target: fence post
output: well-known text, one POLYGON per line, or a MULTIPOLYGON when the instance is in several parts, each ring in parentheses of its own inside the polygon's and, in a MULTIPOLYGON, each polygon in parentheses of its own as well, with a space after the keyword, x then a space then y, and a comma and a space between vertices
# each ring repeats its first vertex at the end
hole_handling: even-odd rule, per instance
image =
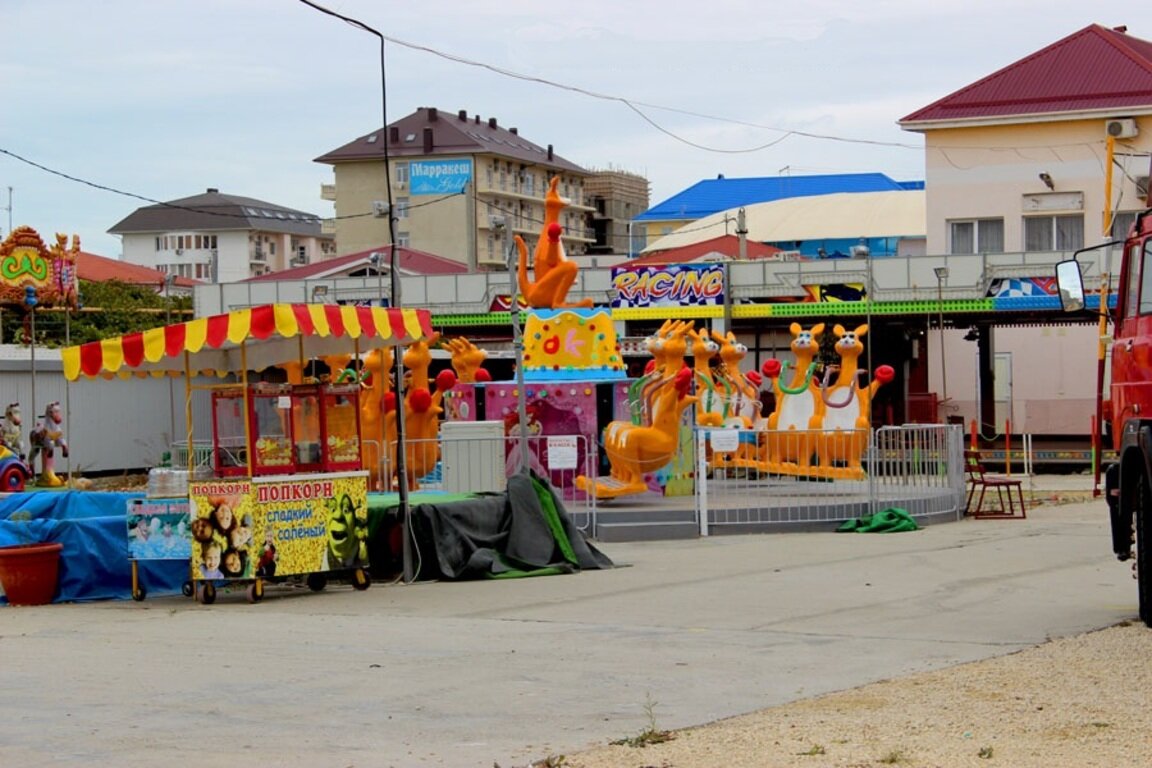
POLYGON ((695 431, 696 435, 696 479, 697 487, 695 496, 696 500, 696 512, 701 537, 709 536, 708 523, 707 485, 708 474, 706 450, 707 430, 697 428, 695 431))

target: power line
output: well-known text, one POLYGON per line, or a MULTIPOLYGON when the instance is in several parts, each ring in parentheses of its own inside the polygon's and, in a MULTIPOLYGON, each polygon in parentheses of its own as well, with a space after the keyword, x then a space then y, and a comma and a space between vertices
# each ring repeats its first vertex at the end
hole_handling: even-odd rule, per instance
MULTIPOLYGON (((206 208, 182 205, 158 200, 142 195, 95 182, 60 171, 24 157, 10 150, 0 147, 0 154, 4 155, 42 171, 85 186, 175 210, 182 210, 199 214, 234 219, 271 219, 279 221, 284 220, 273 211, 264 211, 253 208, 256 213, 250 214, 239 214, 213 210, 206 208)), ((368 212, 329 217, 334 220, 363 218, 375 216, 373 210, 368 212)), ((414 208, 437 203, 445 199, 456 196, 461 193, 451 193, 439 198, 415 205, 409 207, 414 208)), ((307 214, 318 222, 323 218, 307 214)))

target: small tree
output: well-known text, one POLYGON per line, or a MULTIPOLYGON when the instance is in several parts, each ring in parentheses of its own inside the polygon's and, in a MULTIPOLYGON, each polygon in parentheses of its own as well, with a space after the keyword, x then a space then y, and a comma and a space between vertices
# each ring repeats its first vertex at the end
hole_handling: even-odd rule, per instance
MULTIPOLYGON (((137 332, 187 319, 191 304, 191 297, 165 297, 150 286, 131 284, 113 280, 104 282, 81 281, 82 307, 72 310, 66 327, 63 307, 57 311, 37 311, 36 344, 45 347, 60 347, 66 345, 66 337, 71 344, 76 345, 137 332)), ((25 343, 26 328, 11 320, 22 316, 17 306, 13 311, 5 311, 4 341, 10 343, 25 343)))

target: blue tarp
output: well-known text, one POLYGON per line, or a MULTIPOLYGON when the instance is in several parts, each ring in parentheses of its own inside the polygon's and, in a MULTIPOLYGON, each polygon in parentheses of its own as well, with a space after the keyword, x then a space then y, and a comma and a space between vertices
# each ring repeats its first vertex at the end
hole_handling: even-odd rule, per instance
MULTIPOLYGON (((0 546, 38 542, 60 542, 63 546, 60 564, 59 592, 54 602, 131 598, 131 563, 129 558, 127 534, 127 506, 130 499, 144 497, 138 493, 60 491, 41 491, 14 494, 0 500, 0 546), (9 518, 19 510, 21 519, 14 521, 9 518)), ((139 579, 149 596, 180 594, 182 585, 189 577, 189 562, 185 560, 138 560, 139 579)))

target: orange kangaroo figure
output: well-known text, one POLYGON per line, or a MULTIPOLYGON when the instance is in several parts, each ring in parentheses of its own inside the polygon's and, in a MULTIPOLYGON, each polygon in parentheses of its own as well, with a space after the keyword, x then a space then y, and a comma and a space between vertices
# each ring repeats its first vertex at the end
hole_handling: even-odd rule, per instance
POLYGON ((894 372, 890 366, 879 366, 870 384, 864 387, 857 384, 862 373, 857 364, 864 348, 861 338, 869 330, 866 324, 858 326, 853 332, 838 324, 833 328, 838 340, 835 347, 840 356, 839 372, 836 381, 823 387, 821 399, 826 406, 821 433, 817 438, 817 451, 820 463, 819 475, 863 480, 865 474, 861 464, 861 458, 867 446, 871 424, 871 400, 880 386, 893 378, 894 372), (846 466, 835 466, 839 462, 846 466))
POLYGON ((604 433, 605 449, 612 467, 612 477, 599 480, 581 475, 575 481, 579 488, 601 499, 646 492, 648 488, 644 478, 644 473, 656 471, 670 462, 678 449, 680 424, 683 411, 697 401, 696 397, 687 395, 692 381, 693 371, 685 366, 655 394, 651 426, 638 425, 630 421, 614 421, 607 426, 604 433))
POLYGON ((391 373, 394 363, 394 355, 390 348, 372 350, 364 357, 363 368, 370 374, 366 388, 360 400, 362 437, 361 452, 363 466, 369 473, 370 488, 382 489, 381 468, 383 446, 396 443, 396 417, 394 409, 386 414, 384 404, 385 395, 391 390, 391 373))
POLYGON ((670 319, 665 321, 657 332, 646 339, 646 347, 653 358, 643 375, 630 386, 628 396, 635 424, 650 424, 651 401, 653 395, 664 381, 683 367, 687 346, 684 336, 692 327, 691 321, 675 321, 670 319))
MULTIPOLYGON (((732 332, 722 335, 714 331, 710 335, 718 345, 721 364, 719 371, 729 393, 723 423, 727 427, 742 430, 750 430, 759 414, 758 388, 750 382, 740 370, 740 363, 747 354, 746 346, 738 342, 732 332)), ((749 436, 742 433, 740 446, 734 456, 730 453, 714 455, 713 468, 719 468, 731 465, 749 467, 758 465, 755 446, 747 442, 749 436)))
POLYGON ((476 375, 485 361, 487 355, 486 351, 475 346, 469 339, 462 337, 446 340, 444 346, 451 352, 451 364, 456 373, 459 383, 473 383, 477 381, 476 375))
POLYGON ((702 427, 717 427, 722 425, 727 414, 727 404, 720 398, 712 371, 711 360, 720 350, 720 346, 704 331, 698 332, 693 329, 687 333, 692 340, 691 348, 697 396, 696 425, 702 427))
POLYGON ((527 247, 518 234, 513 238, 519 252, 518 275, 519 287, 529 306, 535 308, 554 308, 593 307, 592 299, 586 299, 574 304, 566 302, 568 292, 575 280, 578 272, 578 265, 566 258, 561 238, 562 228, 558 221, 560 212, 568 202, 557 193, 559 177, 553 176, 545 197, 545 217, 543 227, 533 255, 534 280, 530 281, 528 277, 528 258, 527 247))
POLYGON ((823 422, 825 407, 819 393, 819 386, 809 370, 819 351, 819 338, 825 327, 822 322, 805 331, 799 323, 791 323, 790 330, 794 337, 790 346, 795 358, 795 368, 790 384, 784 385, 780 380, 782 368, 778 361, 767 361, 762 368, 765 375, 772 379, 777 404, 767 423, 765 467, 770 472, 796 474, 797 469, 807 472, 810 465, 815 443, 811 430, 818 430, 823 422))
MULTIPOLYGON (((440 459, 439 432, 439 417, 443 410, 441 405, 445 391, 455 385, 456 375, 447 369, 436 377, 437 390, 432 392, 428 372, 431 361, 430 344, 435 342, 435 338, 415 342, 407 347, 402 356, 402 361, 408 371, 403 400, 406 449, 405 454, 405 472, 410 490, 418 488, 418 479, 432 470, 440 459)), ((394 473, 396 464, 397 442, 394 429, 388 446, 388 454, 394 473)))

